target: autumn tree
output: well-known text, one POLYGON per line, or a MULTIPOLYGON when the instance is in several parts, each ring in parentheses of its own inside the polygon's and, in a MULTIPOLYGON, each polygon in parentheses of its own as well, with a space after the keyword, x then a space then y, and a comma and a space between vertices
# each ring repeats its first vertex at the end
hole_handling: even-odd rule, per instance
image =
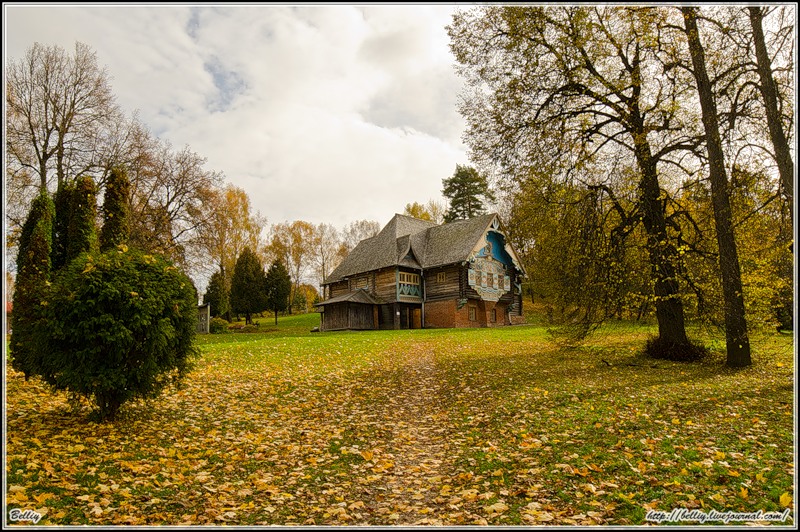
POLYGON ((249 197, 244 189, 228 184, 221 188, 212 187, 207 190, 203 203, 206 213, 198 230, 197 244, 208 264, 229 277, 232 273, 236 259, 247 246, 254 251, 263 248, 262 233, 267 221, 258 211, 254 211, 249 197))
MULTIPOLYGON (((762 95, 770 137, 774 148, 774 157, 778 167, 783 192, 791 209, 793 204, 794 178, 794 166, 789 145, 783 123, 783 113, 780 107, 787 107, 788 103, 782 98, 774 77, 770 54, 767 49, 763 26, 763 20, 767 9, 776 9, 757 6, 749 6, 748 11, 752 29, 753 43, 756 59, 756 66, 760 82, 759 89, 762 95)), ((784 28, 780 28, 781 33, 785 33, 784 28)))
POLYGON ((417 202, 406 204, 403 214, 411 217, 419 219, 428 221, 432 221, 432 218, 423 205, 417 202))
POLYGON ((668 229, 671 225, 666 208, 669 191, 660 184, 661 167, 680 163, 682 153, 697 146, 698 138, 681 130, 683 115, 683 86, 665 75, 657 38, 665 14, 659 9, 595 6, 545 7, 489 6, 457 14, 448 30, 460 73, 469 82, 459 110, 468 122, 467 142, 476 163, 495 170, 511 187, 534 174, 551 176, 551 182, 580 183, 620 190, 634 188, 637 192, 635 209, 620 218, 645 227, 659 334, 659 347, 653 355, 671 358, 692 358, 695 350, 686 333, 684 308, 678 277, 680 254, 668 229), (624 157, 631 161, 636 173, 612 173, 613 163, 624 157))
POLYGON ((235 264, 231 281, 230 297, 231 311, 237 314, 245 314, 245 324, 252 324, 252 314, 259 313, 265 310, 267 306, 266 295, 265 274, 261 261, 249 247, 245 247, 237 259, 235 264))
POLYGON ((435 199, 431 199, 427 201, 424 207, 431 219, 431 221, 437 224, 440 224, 444 223, 444 217, 447 211, 447 208, 444 202, 435 199))
POLYGON ((485 204, 496 200, 490 188, 486 176, 479 173, 475 168, 463 165, 456 165, 455 173, 450 177, 443 179, 443 186, 442 195, 449 200, 449 207, 444 216, 444 222, 450 222, 462 219, 467 219, 486 213, 485 204))
POLYGON ((291 293, 292 283, 291 279, 287 270, 281 260, 276 260, 272 264, 267 272, 266 277, 267 309, 273 312, 275 317, 275 325, 278 325, 278 313, 286 310, 289 306, 289 297, 291 293))
POLYGON ((381 231, 381 226, 379 222, 370 220, 358 220, 345 225, 342 231, 342 246, 340 254, 347 254, 362 240, 375 236, 381 231))
POLYGON ((287 222, 273 225, 271 229, 272 235, 268 249, 274 258, 282 260, 287 267, 293 282, 293 291, 290 301, 294 301, 294 296, 313 260, 313 256, 315 229, 313 225, 305 221, 299 220, 291 223, 287 222))
POLYGON ((750 346, 745 315, 744 300, 739 259, 733 229, 732 215, 727 174, 719 128, 717 109, 712 85, 707 72, 705 54, 697 22, 697 8, 686 7, 681 8, 684 18, 685 27, 701 108, 707 148, 712 200, 718 245, 718 251, 724 299, 727 360, 727 365, 733 367, 743 367, 751 364, 750 346))
POLYGON ((186 270, 203 270, 208 258, 202 240, 207 233, 204 229, 207 219, 214 211, 210 206, 214 201, 215 192, 222 182, 222 173, 205 168, 206 160, 187 146, 179 150, 174 150, 170 143, 154 138, 145 127, 139 125, 131 135, 123 162, 126 168, 130 184, 130 246, 147 251, 165 255, 186 270))
POLYGON ((424 205, 418 202, 409 203, 405 207, 403 214, 416 218, 432 222, 438 224, 442 224, 447 210, 445 205, 441 202, 431 199, 424 205))

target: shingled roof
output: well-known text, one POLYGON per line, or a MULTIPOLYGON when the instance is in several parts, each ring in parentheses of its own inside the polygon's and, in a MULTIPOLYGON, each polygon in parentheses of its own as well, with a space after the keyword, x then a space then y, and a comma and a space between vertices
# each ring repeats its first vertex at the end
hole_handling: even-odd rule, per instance
POLYGON ((322 306, 329 305, 333 303, 348 302, 373 305, 382 304, 383 302, 369 293, 368 291, 362 288, 353 292, 349 292, 331 299, 317 303, 315 306, 322 306))
POLYGON ((361 241, 335 270, 325 279, 325 284, 337 282, 347 277, 361 273, 394 266, 405 266, 417 269, 423 269, 451 264, 467 260, 469 256, 496 216, 494 213, 441 225, 398 214, 374 237, 361 241))

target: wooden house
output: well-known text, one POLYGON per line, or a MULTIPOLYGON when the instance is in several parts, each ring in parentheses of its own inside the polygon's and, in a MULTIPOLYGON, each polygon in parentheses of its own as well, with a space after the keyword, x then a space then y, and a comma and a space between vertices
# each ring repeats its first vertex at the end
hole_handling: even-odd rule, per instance
POLYGON ((398 214, 374 237, 361 241, 323 283, 323 301, 317 305, 322 312, 320 331, 350 329, 392 329, 501 326, 523 322, 521 284, 525 271, 502 231, 497 214, 489 214, 441 225, 398 214))

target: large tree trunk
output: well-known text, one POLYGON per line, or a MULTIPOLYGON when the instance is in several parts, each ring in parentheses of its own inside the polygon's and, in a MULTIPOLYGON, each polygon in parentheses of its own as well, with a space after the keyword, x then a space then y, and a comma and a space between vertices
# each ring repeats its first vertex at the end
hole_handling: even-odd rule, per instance
POLYGON ((766 47, 762 24, 763 15, 762 7, 748 7, 753 34, 760 84, 760 88, 764 102, 770 136, 773 144, 783 192, 787 200, 790 210, 790 216, 793 209, 793 182, 794 166, 791 156, 790 148, 783 129, 777 101, 777 91, 772 74, 771 61, 766 47))
POLYGON ((643 132, 638 132, 634 134, 635 153, 642 177, 639 184, 642 219, 647 235, 650 264, 655 284, 654 289, 656 313, 659 330, 659 339, 667 345, 686 346, 690 344, 686 333, 683 303, 679 291, 676 268, 677 261, 679 254, 668 238, 665 211, 655 163, 652 158, 650 146, 643 132))
POLYGON ((742 367, 751 365, 751 355, 745 315, 740 268, 733 230, 732 217, 727 178, 717 116, 717 111, 710 81, 707 73, 703 47, 699 35, 696 20, 696 8, 682 7, 687 36, 700 100, 708 154, 712 199, 719 251, 719 259, 723 288, 727 357, 727 366, 742 367))

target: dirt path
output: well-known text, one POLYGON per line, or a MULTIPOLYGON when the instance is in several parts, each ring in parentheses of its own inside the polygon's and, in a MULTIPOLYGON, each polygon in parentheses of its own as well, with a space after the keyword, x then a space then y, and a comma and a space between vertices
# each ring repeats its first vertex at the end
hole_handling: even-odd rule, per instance
POLYGON ((433 353, 425 347, 398 355, 396 363, 395 383, 381 416, 391 428, 392 434, 386 449, 394 464, 385 480, 385 499, 376 510, 380 513, 388 510, 387 521, 398 524, 443 524, 430 511, 453 470, 452 455, 449 451, 449 433, 451 429, 444 401, 443 387, 447 384, 440 374, 433 353))

